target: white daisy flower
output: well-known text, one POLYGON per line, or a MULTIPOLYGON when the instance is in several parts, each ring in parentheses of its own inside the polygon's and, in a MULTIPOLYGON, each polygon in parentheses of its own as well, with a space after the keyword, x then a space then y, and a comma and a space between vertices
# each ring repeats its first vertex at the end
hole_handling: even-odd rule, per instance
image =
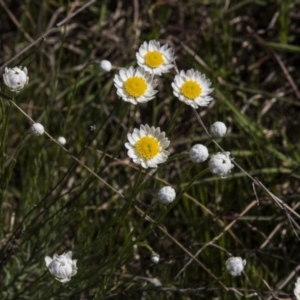
POLYGON ((300 277, 298 277, 296 282, 295 284, 294 295, 295 295, 297 300, 300 300, 300 277))
POLYGON ((127 154, 132 159, 134 163, 139 164, 144 168, 156 168, 158 164, 162 163, 166 161, 170 153, 165 150, 169 145, 170 143, 169 139, 165 137, 165 132, 161 132, 159 126, 158 128, 141 125, 139 129, 135 128, 133 133, 127 135, 128 141, 130 141, 124 145, 128 150, 127 154))
POLYGON ((241 275, 242 271, 243 271, 246 264, 246 260, 244 258, 244 260, 240 257, 230 257, 226 262, 226 268, 227 272, 231 274, 233 276, 237 276, 241 275))
POLYGON ((210 126, 210 131, 213 136, 216 137, 222 137, 226 134, 227 128, 225 124, 222 122, 218 121, 214 123, 210 126))
POLYGON ((53 259, 51 257, 47 256, 45 258, 46 267, 48 268, 50 272, 54 277, 57 280, 63 283, 70 281, 72 276, 76 275, 77 271, 77 265, 76 267, 77 260, 72 260, 72 251, 68 251, 68 252, 61 255, 54 254, 53 259))
POLYGON ((173 48, 169 48, 168 45, 160 46, 160 42, 152 40, 148 42, 150 43, 145 42, 141 45, 136 55, 138 65, 144 68, 145 70, 154 75, 160 75, 163 73, 167 73, 174 65, 173 63, 175 59, 174 52, 173 48))
POLYGON ((146 72, 143 68, 139 67, 136 70, 133 66, 128 69, 121 69, 119 73, 115 75, 114 80, 115 87, 117 88, 117 93, 124 101, 129 102, 133 104, 148 102, 154 98, 157 91, 154 89, 157 85, 157 80, 153 78, 153 77, 150 73, 146 72))
POLYGON ((206 78, 206 76, 198 71, 193 69, 191 69, 186 72, 182 71, 181 70, 180 74, 176 75, 172 83, 173 93, 179 100, 195 108, 198 108, 198 106, 206 106, 214 99, 209 95, 213 90, 213 88, 210 88, 211 84, 210 80, 206 78))
POLYGON ((221 177, 222 178, 226 178, 226 177, 231 171, 231 170, 234 166, 231 161, 230 156, 230 152, 223 152, 225 153, 220 152, 211 156, 211 158, 209 162, 209 168, 212 173, 221 177))

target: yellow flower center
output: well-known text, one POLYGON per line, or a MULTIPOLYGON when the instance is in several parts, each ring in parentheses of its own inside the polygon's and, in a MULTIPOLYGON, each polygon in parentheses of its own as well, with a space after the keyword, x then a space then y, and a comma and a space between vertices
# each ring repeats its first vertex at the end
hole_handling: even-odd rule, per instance
POLYGON ((135 147, 139 155, 143 158, 148 160, 153 158, 158 154, 160 150, 160 146, 158 140, 155 138, 147 136, 143 137, 135 144, 135 147))
POLYGON ((139 77, 130 77, 132 78, 128 78, 124 84, 124 87, 126 91, 130 96, 135 97, 139 97, 143 95, 147 89, 147 84, 145 80, 143 78, 139 77))
POLYGON ((181 93, 187 98, 193 100, 201 95, 202 89, 200 85, 196 82, 191 80, 188 80, 184 82, 184 83, 181 87, 181 93))
POLYGON ((156 51, 149 51, 145 56, 145 62, 148 66, 152 68, 156 68, 160 66, 164 63, 164 59, 162 54, 160 52, 156 51))

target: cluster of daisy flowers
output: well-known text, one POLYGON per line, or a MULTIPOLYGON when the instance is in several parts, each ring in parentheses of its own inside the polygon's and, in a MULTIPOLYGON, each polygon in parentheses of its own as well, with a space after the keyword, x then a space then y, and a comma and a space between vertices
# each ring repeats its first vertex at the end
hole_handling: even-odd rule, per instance
MULTIPOLYGON (((117 95, 125 101, 135 105, 153 100, 157 95, 158 77, 174 68, 177 72, 171 84, 174 96, 179 100, 195 109, 207 106, 213 99, 210 95, 213 90, 211 82, 205 75, 194 69, 177 71, 175 64, 175 51, 167 45, 160 46, 158 41, 153 40, 148 43, 144 42, 140 47, 136 55, 138 67, 122 68, 114 78, 114 84, 117 90, 117 95)), ((132 133, 127 134, 128 141, 125 145, 129 157, 137 164, 145 168, 157 168, 159 164, 166 162, 170 153, 166 150, 170 144, 169 140, 159 127, 150 126, 146 124, 134 129, 132 133)), ((72 260, 72 251, 60 255, 54 254, 53 258, 46 256, 45 260, 46 266, 55 279, 63 283, 69 282, 77 272, 77 260, 72 260)), ((29 82, 27 67, 4 68, 3 80, 6 86, 14 93, 19 93, 29 82)), ((230 157, 230 152, 221 152, 211 155, 208 165, 210 172, 225 179, 234 166, 230 157)), ((200 144, 196 144, 189 150, 189 157, 193 163, 204 163, 209 157, 209 152, 207 146, 200 144)), ((239 257, 230 257, 225 264, 226 271, 233 276, 241 276, 247 261, 239 257)), ((157 198, 163 205, 168 205, 174 201, 176 197, 175 189, 170 186, 163 186, 157 193, 157 198)), ((212 137, 221 138, 226 134, 227 128, 223 122, 217 121, 210 126, 210 133, 212 137)), ((45 132, 43 125, 35 122, 30 129, 31 135, 40 136, 45 132)), ((105 60, 100 62, 100 67, 103 72, 110 72, 113 67, 109 61, 105 60)), ((295 283, 294 295, 300 300, 300 276, 295 283)), ((160 258, 159 254, 153 252, 150 259, 154 263, 159 263, 160 258)), ((56 142, 64 146, 67 140, 63 137, 59 137, 56 142)))
MULTIPOLYGON (((196 70, 192 69, 185 71, 181 69, 180 73, 175 66, 175 51, 167 45, 161 46, 158 41, 152 40, 141 45, 136 55, 138 67, 123 68, 114 77, 114 83, 117 94, 121 99, 135 105, 153 100, 156 96, 159 77, 173 69, 177 72, 171 84, 174 96, 179 100, 195 109, 207 106, 213 99, 210 95, 213 91, 210 80, 203 74, 196 70)), ((128 141, 125 145, 129 157, 137 164, 144 168, 157 168, 159 164, 166 162, 170 154, 167 150, 170 142, 165 133, 158 127, 140 124, 140 129, 136 128, 127 135, 128 141)), ((72 251, 59 255, 55 254, 53 258, 46 256, 45 263, 53 277, 63 283, 68 282, 77 272, 76 260, 72 260, 72 251)), ((27 85, 29 80, 27 68, 15 67, 11 69, 6 68, 2 78, 5 84, 13 93, 18 93, 27 85)), ((210 156, 209 169, 214 174, 224 178, 228 175, 233 167, 229 152, 221 152, 210 156)), ((207 146, 200 144, 196 144, 190 149, 189 154, 191 161, 195 163, 201 163, 207 160, 209 156, 207 146)), ((170 186, 163 186, 157 193, 157 198, 163 205, 168 205, 174 201, 176 197, 175 189, 170 186)), ((234 276, 240 275, 246 263, 240 258, 231 258, 226 264, 227 271, 234 276)), ((221 122, 216 122, 209 128, 213 137, 223 137, 226 133, 226 125, 221 122)), ((45 131, 42 124, 36 123, 31 126, 30 131, 32 135, 37 136, 43 135, 45 131)), ((104 72, 110 72, 114 66, 108 61, 104 60, 100 62, 100 69, 104 72)), ((59 137, 57 142, 64 146, 67 140, 63 137, 59 137)), ((159 255, 155 254, 151 259, 154 263, 159 263, 159 255)))
MULTIPOLYGON (((119 73, 114 78, 114 83, 117 89, 117 93, 124 101, 129 102, 135 105, 139 103, 144 103, 154 99, 157 92, 157 76, 159 76, 170 71, 175 65, 175 51, 167 45, 161 46, 158 41, 153 40, 148 43, 144 42, 141 46, 136 54, 137 62, 139 66, 138 68, 131 67, 128 69, 121 69, 119 73)), ((210 80, 207 79, 205 75, 194 69, 191 69, 186 72, 182 70, 180 73, 176 75, 171 85, 172 85, 174 95, 181 101, 195 108, 202 106, 207 106, 213 99, 209 94, 213 91, 210 80)))
MULTIPOLYGON (((177 70, 175 66, 175 53, 173 49, 167 45, 161 46, 159 41, 152 40, 142 44, 136 54, 138 67, 122 68, 114 77, 114 84, 116 88, 117 95, 123 100, 132 104, 144 103, 154 99, 157 93, 158 77, 165 73, 169 72, 173 68, 177 70)), ((151 127, 148 125, 140 125, 139 129, 135 128, 132 133, 128 134, 128 143, 124 144, 128 151, 128 155, 135 163, 140 165, 144 168, 155 168, 160 164, 167 160, 170 153, 166 150, 170 143, 169 139, 165 136, 165 132, 161 132, 160 128, 151 127)), ((214 99, 209 95, 212 93, 211 82, 205 75, 194 69, 191 69, 186 71, 182 70, 176 74, 171 84, 174 96, 184 103, 195 109, 206 106, 214 99)), ((212 173, 225 178, 233 166, 229 152, 221 152, 211 156, 209 167, 212 173)), ((193 162, 200 163, 206 161, 209 155, 206 146, 198 144, 193 147, 190 151, 190 157, 193 162)), ((211 127, 211 134, 215 137, 221 137, 225 135, 227 129, 224 123, 220 122, 216 122, 211 127)), ((107 62, 102 61, 99 67, 103 70, 109 70, 112 68, 102 68, 107 62)))
MULTIPOLYGON (((145 103, 155 98, 157 92, 156 88, 158 84, 158 76, 168 72, 175 67, 175 53, 173 49, 167 45, 161 46, 158 41, 152 40, 142 44, 136 54, 137 64, 140 65, 136 68, 122 69, 114 77, 114 83, 117 90, 117 94, 125 101, 135 105, 139 103, 145 103)), ((133 162, 140 165, 144 168, 156 168, 159 164, 163 163, 167 160, 170 153, 166 150, 170 143, 169 139, 165 136, 165 132, 161 132, 160 128, 151 127, 147 124, 141 126, 128 135, 128 143, 124 144, 128 151, 129 158, 132 158, 133 162)), ((210 80, 205 75, 194 69, 185 71, 181 71, 175 76, 171 85, 173 89, 173 94, 181 101, 194 108, 208 105, 213 99, 210 95, 213 90, 210 80)), ((6 68, 3 76, 3 80, 7 87, 13 92, 18 93, 27 85, 29 80, 27 68, 20 67, 6 68)), ((213 154, 209 163, 209 167, 211 172, 224 178, 230 171, 233 166, 228 152, 213 154)), ((190 156, 193 161, 198 163, 205 161, 208 157, 208 152, 204 145, 195 145, 190 152, 190 156)), ((224 123, 220 122, 216 122, 211 127, 211 132, 213 136, 220 137, 226 133, 226 127, 224 123)), ((36 123, 31 126, 30 131, 32 135, 39 136, 44 133, 44 128, 42 124, 36 123)), ((100 62, 101 71, 108 72, 112 69, 112 65, 107 59, 100 62)), ((65 145, 66 141, 62 136, 57 140, 61 145, 65 145)))

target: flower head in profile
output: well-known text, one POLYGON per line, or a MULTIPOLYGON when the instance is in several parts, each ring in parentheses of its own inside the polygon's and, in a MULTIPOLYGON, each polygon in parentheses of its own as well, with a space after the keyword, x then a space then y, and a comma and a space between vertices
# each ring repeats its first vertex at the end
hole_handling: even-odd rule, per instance
POLYGON ((206 106, 214 99, 209 95, 213 90, 213 88, 210 88, 211 84, 210 80, 207 79, 205 75, 194 69, 191 69, 186 72, 182 71, 181 70, 180 74, 176 75, 172 83, 173 93, 179 100, 197 109, 200 106, 206 106))
POLYGON ((10 90, 17 93, 22 89, 28 84, 29 77, 27 75, 28 72, 26 67, 25 66, 22 70, 22 66, 19 67, 9 68, 6 67, 3 76, 4 83, 7 85, 10 90))
POLYGON ((226 178, 226 177, 231 171, 231 170, 234 166, 231 161, 230 154, 230 152, 223 152, 225 153, 220 152, 211 156, 211 158, 209 162, 209 168, 212 173, 221 177, 222 178, 226 178))
POLYGON ((175 200, 176 196, 176 193, 174 189, 170 186, 165 186, 159 190, 157 194, 158 200, 163 204, 167 205, 171 203, 175 200))
POLYGON ((294 295, 295 295, 297 300, 300 300, 300 277, 298 277, 296 282, 295 284, 294 295))
POLYGON ((165 137, 165 132, 161 132, 159 127, 157 128, 146 125, 141 125, 139 129, 135 128, 133 133, 128 134, 127 137, 129 142, 124 145, 128 150, 128 157, 132 158, 133 162, 140 165, 144 168, 156 168, 158 164, 160 164, 166 161, 169 155, 169 151, 164 150, 169 146, 170 142, 168 138, 165 137))
POLYGON ((246 264, 246 260, 244 258, 244 260, 240 257, 230 257, 226 262, 226 268, 227 272, 231 274, 233 276, 237 276, 241 275, 242 271, 243 271, 246 264))
POLYGON ((51 257, 47 256, 45 258, 46 265, 50 272, 54 277, 57 280, 63 283, 70 281, 72 276, 76 275, 77 271, 77 265, 76 267, 77 260, 72 260, 72 251, 67 252, 61 255, 54 254, 53 259, 51 257))
POLYGON ((139 67, 136 70, 133 66, 128 69, 121 69, 119 73, 115 75, 114 80, 114 84, 117 89, 117 93, 124 101, 129 102, 133 104, 148 102, 154 98, 157 91, 154 89, 157 85, 157 80, 153 78, 153 77, 150 73, 146 72, 143 68, 139 67))
POLYGON ((136 55, 138 65, 144 68, 145 70, 154 75, 160 75, 163 73, 167 73, 174 65, 175 56, 174 55, 174 50, 167 45, 161 46, 159 41, 152 40, 148 42, 150 43, 145 42, 141 45, 136 55))

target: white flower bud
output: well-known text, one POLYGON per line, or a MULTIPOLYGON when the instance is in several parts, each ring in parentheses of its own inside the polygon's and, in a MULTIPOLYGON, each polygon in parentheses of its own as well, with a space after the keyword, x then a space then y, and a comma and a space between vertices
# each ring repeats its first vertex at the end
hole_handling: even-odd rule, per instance
POLYGON ((152 253, 151 256, 151 261, 156 264, 159 263, 160 259, 160 255, 156 253, 152 253))
POLYGON ((207 147, 201 144, 196 144, 190 149, 189 154, 192 161, 196 163, 200 163, 206 161, 209 155, 207 147))
POLYGON ((176 193, 174 189, 170 186, 166 186, 162 188, 158 191, 157 197, 158 195, 158 199, 161 203, 166 205, 172 203, 176 197, 176 193))
POLYGON ((240 257, 230 257, 226 262, 226 268, 227 272, 231 274, 233 276, 237 276, 241 275, 242 271, 243 271, 246 264, 246 260, 244 258, 244 260, 240 257))
POLYGON ((45 130, 44 131, 44 126, 42 124, 38 123, 33 123, 35 124, 31 125, 30 130, 31 134, 35 136, 38 136, 43 135, 45 130))
POLYGON ((23 89, 25 85, 27 85, 29 78, 27 75, 27 68, 25 67, 22 69, 21 65, 20 67, 15 67, 11 69, 6 67, 3 76, 4 83, 7 85, 10 90, 14 92, 18 92, 22 89, 23 89))
POLYGON ((53 259, 51 257, 47 256, 45 258, 46 265, 50 272, 54 277, 57 280, 63 283, 70 281, 72 276, 74 276, 77 272, 77 265, 76 267, 77 260, 72 260, 72 251, 67 252, 61 255, 54 254, 53 259))
POLYGON ((231 161, 230 156, 230 152, 226 152, 222 153, 220 152, 213 155, 212 156, 209 162, 209 168, 212 173, 221 177, 222 178, 226 178, 226 177, 231 171, 231 170, 234 166, 231 161))
POLYGON ((296 296, 297 300, 300 300, 300 277, 298 277, 296 282, 295 284, 294 295, 296 296))
POLYGON ((227 129, 226 125, 222 122, 216 121, 218 122, 213 123, 210 127, 210 131, 212 135, 212 136, 217 137, 223 137, 226 133, 227 129))
POLYGON ((112 69, 112 65, 110 61, 106 60, 102 60, 100 63, 100 67, 102 71, 107 72, 108 72, 112 69))
POLYGON ((62 144, 60 145, 65 145, 66 143, 66 139, 65 138, 61 136, 62 137, 60 137, 57 139, 58 143, 62 144))

